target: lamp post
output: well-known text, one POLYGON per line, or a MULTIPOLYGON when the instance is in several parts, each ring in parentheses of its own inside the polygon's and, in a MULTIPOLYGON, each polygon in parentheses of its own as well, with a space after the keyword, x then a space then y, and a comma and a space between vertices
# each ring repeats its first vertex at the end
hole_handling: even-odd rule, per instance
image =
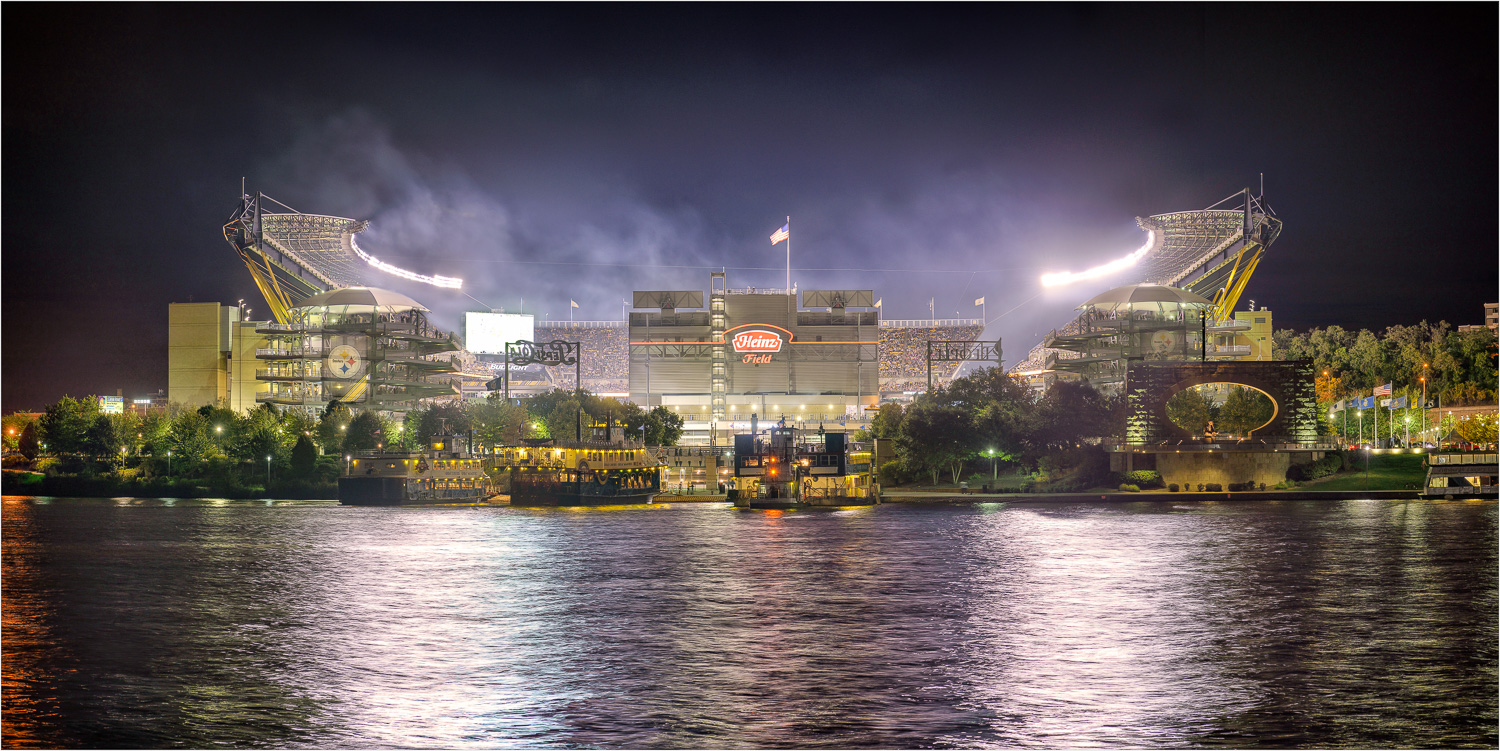
POLYGON ((266 484, 269 489, 271 474, 271 462, 272 458, 271 454, 266 456, 267 477, 266 484))
POLYGON ((797 494, 799 502, 805 500, 806 496, 804 487, 809 465, 809 461, 806 457, 799 461, 797 480, 797 494))
POLYGON ((170 449, 166 453, 168 461, 168 475, 170 479, 171 473, 171 459, 172 453, 170 449))
POLYGON ((1363 447, 1363 436, 1362 409, 1357 410, 1357 416, 1359 419, 1359 443, 1360 447, 1363 447))
POLYGON ((996 459, 994 450, 991 448, 986 450, 986 452, 992 460, 992 487, 998 480, 996 459))

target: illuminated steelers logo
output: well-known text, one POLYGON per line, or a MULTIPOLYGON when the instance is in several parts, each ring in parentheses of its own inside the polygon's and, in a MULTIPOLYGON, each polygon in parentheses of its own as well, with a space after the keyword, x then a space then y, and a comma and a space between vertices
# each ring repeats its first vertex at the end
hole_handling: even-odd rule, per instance
POLYGON ((332 349, 327 359, 327 365, 329 370, 335 377, 344 378, 352 377, 359 372, 361 364, 361 358, 357 349, 348 345, 339 345, 332 349))

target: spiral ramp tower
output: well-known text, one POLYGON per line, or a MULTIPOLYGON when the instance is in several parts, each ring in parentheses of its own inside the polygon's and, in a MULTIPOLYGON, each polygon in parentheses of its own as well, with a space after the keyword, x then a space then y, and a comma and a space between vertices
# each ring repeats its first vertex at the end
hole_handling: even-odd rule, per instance
POLYGON ((262 383, 255 400, 285 405, 320 405, 334 400, 402 411, 421 398, 457 395, 457 390, 447 383, 431 382, 429 378, 458 372, 457 361, 448 356, 460 348, 452 338, 432 328, 426 317, 427 309, 404 295, 370 287, 371 270, 439 287, 458 289, 463 282, 455 278, 417 274, 381 261, 360 248, 354 236, 369 227, 369 221, 299 212, 263 194, 242 194, 241 202, 223 227, 223 234, 248 269, 276 321, 260 324, 256 331, 267 339, 256 351, 256 380, 262 383))

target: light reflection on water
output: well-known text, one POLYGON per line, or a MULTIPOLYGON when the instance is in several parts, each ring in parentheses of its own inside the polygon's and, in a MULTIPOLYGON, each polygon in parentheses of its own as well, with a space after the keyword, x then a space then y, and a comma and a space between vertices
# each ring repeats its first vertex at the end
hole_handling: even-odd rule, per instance
POLYGON ((1350 502, 902 505, 824 512, 738 512, 712 503, 583 510, 465 507, 360 509, 319 502, 4 498, 4 746, 531 747, 793 747, 1496 746, 1496 505, 1488 502, 1350 502))

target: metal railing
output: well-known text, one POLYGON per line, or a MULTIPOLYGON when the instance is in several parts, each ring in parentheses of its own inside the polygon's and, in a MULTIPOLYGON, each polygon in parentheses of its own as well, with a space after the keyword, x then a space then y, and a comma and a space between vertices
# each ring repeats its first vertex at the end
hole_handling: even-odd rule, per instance
POLYGON ((1111 438, 1103 439, 1100 443, 1104 448, 1124 451, 1135 450, 1166 451, 1326 451, 1341 448, 1337 438, 1327 436, 1311 441, 1298 441, 1292 436, 1239 436, 1231 434, 1220 434, 1212 441, 1202 437, 1174 438, 1148 442, 1111 438))
POLYGON ((628 322, 624 321, 550 321, 535 322, 534 329, 568 328, 601 329, 628 328, 628 322))
POLYGON ((1495 465, 1500 464, 1500 454, 1492 453, 1434 453, 1429 455, 1428 459, 1429 465, 1458 465, 1481 464, 1495 465))
POLYGON ((320 346, 310 346, 306 347, 278 348, 256 348, 256 357, 298 357, 321 358, 325 350, 320 346))
POLYGON ((964 326, 982 326, 984 321, 979 319, 888 319, 879 321, 882 328, 918 328, 964 326))

